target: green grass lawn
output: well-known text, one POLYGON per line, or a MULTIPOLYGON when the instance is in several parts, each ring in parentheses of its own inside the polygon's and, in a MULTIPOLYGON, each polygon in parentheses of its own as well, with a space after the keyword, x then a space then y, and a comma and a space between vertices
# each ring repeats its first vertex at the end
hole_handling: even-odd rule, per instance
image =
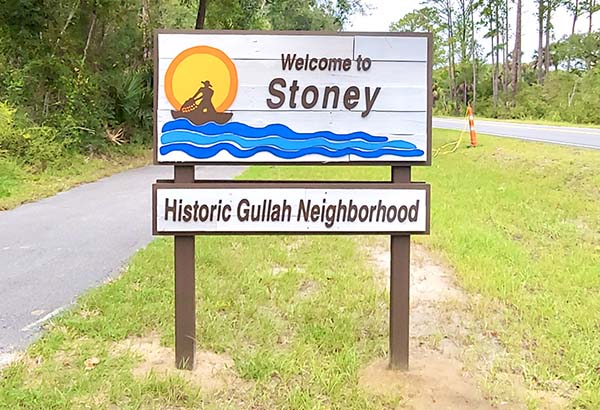
POLYGON ((102 155, 86 156, 75 154, 61 160, 42 171, 29 169, 13 159, 0 156, 0 211, 13 208, 23 203, 41 199, 65 190, 82 183, 94 181, 101 178, 124 170, 149 164, 151 160, 151 153, 145 146, 130 146, 114 147, 109 154, 102 155))
MULTIPOLYGON (((403 398, 371 395, 357 387, 358 369, 387 352, 387 296, 377 287, 362 244, 372 239, 351 237, 251 236, 243 237, 205 237, 197 239, 198 348, 231 355, 242 383, 219 392, 206 392, 177 376, 136 378, 131 374, 139 358, 114 347, 128 337, 158 331, 165 346, 173 346, 173 286, 172 239, 159 239, 133 257, 122 277, 84 296, 76 307, 52 322, 46 335, 27 350, 25 359, 4 369, 0 383, 0 408, 91 408, 324 409, 396 409, 403 398), (85 370, 84 361, 93 356, 101 360, 93 370, 85 370)), ((534 389, 553 390, 560 381, 573 387, 572 407, 586 409, 600 409, 600 189, 600 152, 481 136, 478 149, 460 148, 457 152, 437 157, 430 168, 415 168, 413 179, 432 183, 431 236, 417 238, 447 259, 457 272, 457 280, 470 294, 470 304, 483 332, 497 339, 509 355, 497 360, 495 371, 513 373, 534 389)), ((387 180, 390 170, 379 167, 255 167, 243 175, 244 179, 283 179, 387 180)), ((438 147, 457 138, 457 131, 435 131, 434 144, 438 147)))

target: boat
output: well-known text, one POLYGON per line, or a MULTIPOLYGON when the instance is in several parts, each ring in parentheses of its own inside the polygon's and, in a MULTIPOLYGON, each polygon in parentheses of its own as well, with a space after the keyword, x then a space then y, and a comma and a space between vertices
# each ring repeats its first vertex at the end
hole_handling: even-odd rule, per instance
POLYGON ((219 124, 223 124, 229 121, 234 113, 222 112, 217 112, 212 103, 213 90, 209 80, 205 81, 202 81, 202 85, 192 97, 186 100, 179 110, 171 110, 171 114, 174 119, 185 118, 187 119, 196 125, 201 125, 209 122, 213 122, 219 124))
POLYGON ((172 116, 174 119, 185 118, 192 122, 193 124, 198 125, 202 125, 208 122, 214 122, 218 124, 223 124, 229 121, 232 117, 234 113, 222 112, 213 112, 215 113, 202 112, 199 108, 188 112, 172 110, 171 111, 172 116))

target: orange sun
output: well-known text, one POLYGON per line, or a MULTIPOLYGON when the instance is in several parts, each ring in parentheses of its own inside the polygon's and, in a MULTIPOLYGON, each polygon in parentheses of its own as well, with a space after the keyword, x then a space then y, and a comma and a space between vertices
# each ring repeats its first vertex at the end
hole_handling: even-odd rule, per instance
POLYGON ((238 85, 237 72, 234 64, 230 58, 220 50, 209 46, 197 46, 185 50, 175 57, 170 64, 165 75, 165 81, 164 86, 167 99, 174 108, 179 110, 186 100, 193 96, 202 85, 202 81, 210 81, 214 91, 212 101, 217 112, 223 112, 232 104, 236 96, 238 85))

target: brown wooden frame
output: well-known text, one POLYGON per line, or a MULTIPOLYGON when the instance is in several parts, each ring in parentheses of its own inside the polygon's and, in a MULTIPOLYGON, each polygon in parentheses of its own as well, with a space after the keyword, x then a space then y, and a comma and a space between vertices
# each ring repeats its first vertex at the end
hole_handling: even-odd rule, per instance
POLYGON ((432 109, 433 105, 432 84, 433 38, 432 33, 382 32, 356 32, 304 31, 271 31, 215 30, 165 30, 161 29, 154 32, 154 44, 153 57, 154 69, 153 92, 153 164, 158 165, 213 165, 217 166, 224 165, 296 165, 335 165, 342 166, 355 165, 366 166, 370 165, 379 166, 398 166, 402 167, 413 166, 431 166, 432 146, 432 109), (157 150, 158 144, 157 115, 158 97, 158 34, 209 34, 232 35, 285 35, 304 36, 308 35, 325 36, 361 36, 416 37, 428 39, 427 86, 429 90, 427 106, 427 161, 368 161, 334 162, 298 161, 260 162, 253 163, 236 161, 226 162, 193 161, 179 162, 158 162, 158 154, 157 150))
POLYGON ((288 181, 221 181, 215 182, 173 183, 154 183, 152 189, 152 235, 172 236, 221 235, 396 235, 429 234, 430 216, 430 185, 423 183, 409 183, 393 184, 389 182, 342 182, 288 181), (341 232, 328 230, 318 231, 244 231, 240 232, 232 231, 158 231, 156 226, 157 218, 157 189, 246 189, 250 190, 255 188, 276 189, 280 188, 325 189, 348 189, 356 190, 365 189, 398 190, 409 189, 426 191, 426 227, 424 231, 347 231, 341 232))

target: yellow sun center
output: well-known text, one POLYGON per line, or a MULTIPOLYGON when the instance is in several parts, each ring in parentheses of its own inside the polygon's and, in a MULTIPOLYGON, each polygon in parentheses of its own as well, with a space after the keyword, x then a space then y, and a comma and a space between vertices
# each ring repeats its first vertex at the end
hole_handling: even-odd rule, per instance
POLYGON ((165 77, 165 93, 171 105, 177 110, 181 109, 182 105, 196 94, 199 88, 203 86, 203 81, 209 81, 214 94, 211 101, 217 112, 224 112, 233 102, 237 92, 237 74, 235 66, 228 56, 218 49, 206 46, 199 46, 185 50, 173 59, 167 70, 165 77))

